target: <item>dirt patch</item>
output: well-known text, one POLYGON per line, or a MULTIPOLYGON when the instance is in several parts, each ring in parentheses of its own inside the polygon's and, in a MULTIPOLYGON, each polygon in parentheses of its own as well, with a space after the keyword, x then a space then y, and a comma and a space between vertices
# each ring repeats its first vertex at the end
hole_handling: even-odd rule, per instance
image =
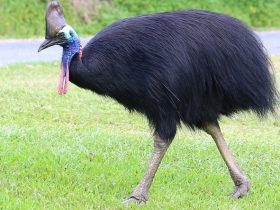
POLYGON ((82 19, 86 24, 90 22, 92 16, 93 17, 97 17, 99 16, 99 12, 101 8, 104 4, 111 5, 111 1, 109 0, 97 0, 93 1, 89 0, 71 0, 71 3, 76 12, 77 12, 78 16, 82 18, 82 19))

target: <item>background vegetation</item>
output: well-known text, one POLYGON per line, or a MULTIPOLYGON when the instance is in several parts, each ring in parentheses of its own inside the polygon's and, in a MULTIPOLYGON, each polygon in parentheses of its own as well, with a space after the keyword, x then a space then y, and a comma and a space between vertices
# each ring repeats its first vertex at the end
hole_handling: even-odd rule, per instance
MULTIPOLYGON (((64 8, 68 22, 77 30, 80 35, 84 36, 93 34, 114 21, 123 18, 148 13, 189 9, 205 9, 225 13, 231 15, 240 19, 253 27, 260 28, 265 28, 280 27, 280 17, 279 13, 280 5, 280 0, 166 0, 162 1, 156 0, 60 0, 64 8)), ((8 38, 44 36, 44 17, 47 0, 0 0, 0 38, 8 38)))
MULTIPOLYGON (((56 92, 56 86, 59 73, 59 63, 54 64, 16 65, 0 68, 0 93, 0 209, 125 209, 121 201, 130 194, 143 175, 147 165, 152 149, 151 133, 144 117, 135 113, 131 114, 113 100, 99 96, 71 85, 69 92, 66 96, 59 96, 56 92)), ((265 119, 259 119, 251 113, 240 113, 229 118, 222 118, 221 126, 227 140, 239 163, 245 171, 252 185, 252 189, 249 195, 242 199, 233 200, 228 198, 229 193, 233 190, 233 185, 225 165, 211 137, 202 132, 192 132, 185 128, 181 129, 167 153, 156 176, 151 189, 150 200, 142 209, 258 209, 275 210, 280 208, 280 140, 280 122, 279 117, 270 115, 265 119)), ((278 88, 280 84, 280 58, 274 58, 278 88)), ((133 210, 139 208, 132 205, 133 210)))
MULTIPOLYGON (((129 196, 145 172, 152 149, 151 132, 144 117, 135 113, 130 114, 117 103, 110 99, 101 97, 71 85, 69 93, 63 97, 56 95, 56 87, 59 71, 59 63, 47 64, 23 64, 0 67, 0 159, 0 209, 124 209, 122 199, 129 196)), ((244 199, 232 200, 228 198, 233 186, 226 167, 211 137, 202 132, 192 132, 183 127, 179 132, 164 159, 152 185, 149 202, 143 207, 132 206, 133 209, 280 209, 280 140, 280 117, 270 115, 264 119, 259 119, 251 113, 238 113, 230 118, 221 118, 221 126, 230 147, 252 184, 252 190, 244 199)), ((113 21, 126 17, 147 13, 196 8, 213 10, 235 16, 253 27, 262 28, 280 27, 280 0, 162 0, 61 0, 69 23, 74 26, 82 36, 91 35, 113 21)), ((0 0, 0 38, 10 38, 44 36, 44 16, 47 0, 0 0)), ((278 91, 280 88, 280 58, 275 56, 274 61, 278 91)), ((280 105, 278 101, 278 114, 280 105)))

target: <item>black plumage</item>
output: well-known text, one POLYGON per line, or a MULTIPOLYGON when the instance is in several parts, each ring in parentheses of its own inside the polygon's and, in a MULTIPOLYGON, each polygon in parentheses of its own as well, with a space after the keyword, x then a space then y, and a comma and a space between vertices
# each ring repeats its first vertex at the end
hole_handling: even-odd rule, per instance
POLYGON ((275 99, 275 89, 270 71, 270 63, 262 45, 254 33, 238 20, 228 16, 207 11, 189 10, 140 16, 119 21, 107 27, 96 35, 84 48, 82 61, 77 56, 73 58, 70 68, 70 81, 83 88, 89 89, 100 94, 110 96, 130 110, 140 112, 147 116, 149 122, 162 139, 171 141, 175 135, 177 126, 182 122, 192 128, 201 128, 205 122, 215 122, 222 115, 228 116, 240 110, 251 110, 261 115, 265 114, 267 110, 272 110, 275 99))

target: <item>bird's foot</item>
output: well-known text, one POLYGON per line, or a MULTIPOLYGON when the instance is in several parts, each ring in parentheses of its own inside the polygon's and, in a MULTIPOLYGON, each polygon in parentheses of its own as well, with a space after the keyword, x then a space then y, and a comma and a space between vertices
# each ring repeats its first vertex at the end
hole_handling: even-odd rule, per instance
POLYGON ((138 205, 144 205, 148 199, 147 196, 143 195, 132 195, 132 196, 126 199, 125 199, 123 203, 126 205, 128 205, 134 203, 138 205))
POLYGON ((230 197, 233 198, 240 198, 246 195, 247 193, 250 189, 250 184, 246 179, 245 181, 241 183, 241 184, 234 187, 234 190, 230 197))

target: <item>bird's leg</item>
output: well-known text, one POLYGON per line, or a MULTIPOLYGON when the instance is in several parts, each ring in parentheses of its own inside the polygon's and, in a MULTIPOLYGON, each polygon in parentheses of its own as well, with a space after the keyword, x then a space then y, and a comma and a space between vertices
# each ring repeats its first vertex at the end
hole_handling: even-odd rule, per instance
POLYGON ((249 191, 250 187, 250 185, 246 177, 243 172, 235 161, 233 156, 229 150, 226 142, 225 141, 220 129, 218 122, 214 123, 208 123, 204 125, 204 131, 205 131, 210 135, 211 135, 215 142, 218 148, 220 153, 226 164, 229 170, 230 174, 231 177, 235 185, 234 191, 231 195, 232 198, 238 198, 242 197, 249 191))
POLYGON ((154 177, 159 166, 170 144, 170 143, 167 142, 163 140, 156 134, 154 137, 154 150, 151 158, 149 164, 148 168, 144 176, 141 181, 135 189, 133 193, 132 192, 132 196, 124 201, 125 204, 128 204, 132 202, 139 204, 141 204, 145 203, 148 199, 148 193, 154 177))

